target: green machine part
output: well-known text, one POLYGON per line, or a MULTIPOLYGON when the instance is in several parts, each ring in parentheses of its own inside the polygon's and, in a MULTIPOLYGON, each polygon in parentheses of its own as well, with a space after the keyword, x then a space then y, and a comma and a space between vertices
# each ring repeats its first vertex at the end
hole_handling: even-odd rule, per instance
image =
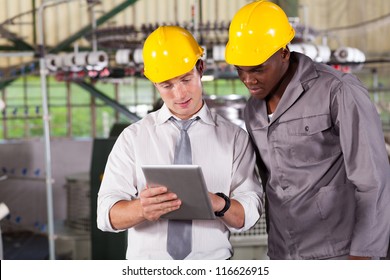
POLYGON ((91 198, 91 249, 92 247, 91 258, 94 260, 126 260, 127 238, 127 231, 118 233, 104 232, 98 229, 96 220, 97 216, 96 212, 97 210, 97 195, 100 187, 101 181, 108 156, 117 138, 114 137, 103 139, 94 139, 93 144, 91 168, 90 170, 91 198))

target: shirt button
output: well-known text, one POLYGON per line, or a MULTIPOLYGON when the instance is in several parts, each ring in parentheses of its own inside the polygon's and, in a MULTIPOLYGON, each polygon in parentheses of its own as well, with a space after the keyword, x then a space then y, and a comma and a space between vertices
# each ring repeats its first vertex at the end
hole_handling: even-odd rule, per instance
POLYGON ((305 131, 308 132, 309 130, 309 126, 305 126, 305 131))

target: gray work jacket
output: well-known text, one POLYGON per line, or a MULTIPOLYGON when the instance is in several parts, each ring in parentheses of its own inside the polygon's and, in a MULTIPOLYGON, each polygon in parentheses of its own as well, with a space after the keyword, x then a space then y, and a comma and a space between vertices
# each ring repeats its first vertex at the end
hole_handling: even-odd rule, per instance
POLYGON ((268 212, 268 254, 271 259, 320 259, 343 255, 372 256, 380 257, 386 255, 390 231, 390 171, 380 119, 376 110, 369 98, 367 91, 353 75, 340 72, 327 65, 316 63, 304 55, 292 52, 291 57, 299 62, 297 71, 281 99, 269 123, 265 101, 250 97, 245 110, 246 127, 257 149, 260 169, 266 192, 268 212))

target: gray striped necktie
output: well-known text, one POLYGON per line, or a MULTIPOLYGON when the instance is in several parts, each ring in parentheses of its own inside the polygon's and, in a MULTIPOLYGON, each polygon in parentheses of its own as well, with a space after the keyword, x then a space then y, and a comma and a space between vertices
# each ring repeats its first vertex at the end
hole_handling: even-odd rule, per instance
MULTIPOLYGON (((192 247, 192 220, 169 220, 168 223, 167 250, 174 260, 182 260, 191 253, 192 247)), ((187 120, 177 120, 172 117, 170 120, 180 129, 180 138, 175 147, 174 164, 192 164, 192 157, 190 140, 187 131, 188 129, 194 121, 198 120, 198 117, 193 119, 187 120)))

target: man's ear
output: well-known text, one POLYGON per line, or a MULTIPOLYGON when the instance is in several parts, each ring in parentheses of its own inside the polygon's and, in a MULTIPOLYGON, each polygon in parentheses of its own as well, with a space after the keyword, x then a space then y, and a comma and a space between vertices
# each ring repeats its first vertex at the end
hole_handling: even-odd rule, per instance
POLYGON ((285 49, 284 47, 281 51, 281 56, 283 60, 286 59, 288 60, 290 56, 290 52, 287 46, 285 49))
POLYGON ((205 65, 203 60, 199 59, 196 64, 196 67, 198 72, 200 76, 201 77, 202 77, 205 69, 205 65))

